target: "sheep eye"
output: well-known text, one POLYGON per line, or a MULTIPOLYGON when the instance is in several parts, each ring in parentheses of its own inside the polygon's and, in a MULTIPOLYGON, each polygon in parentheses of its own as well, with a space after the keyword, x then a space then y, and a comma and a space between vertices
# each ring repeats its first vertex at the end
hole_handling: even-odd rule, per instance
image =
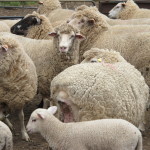
POLYGON ((91 60, 91 63, 96 63, 98 61, 94 60, 91 60))
POLYGON ((70 38, 71 39, 75 37, 73 34, 70 38))
POLYGON ((85 22, 83 18, 81 21, 81 23, 84 23, 85 22))
POLYGON ((36 122, 36 119, 33 119, 32 122, 36 122))

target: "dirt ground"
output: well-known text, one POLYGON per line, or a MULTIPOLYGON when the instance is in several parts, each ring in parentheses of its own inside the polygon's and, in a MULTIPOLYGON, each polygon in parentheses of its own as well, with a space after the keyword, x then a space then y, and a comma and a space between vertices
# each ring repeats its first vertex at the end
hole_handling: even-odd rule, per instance
MULTIPOLYGON (((48 149, 48 145, 44 139, 38 134, 30 135, 31 140, 30 142, 26 142, 22 140, 21 141, 20 131, 20 127, 18 119, 17 114, 11 114, 10 117, 15 129, 14 133, 14 150, 46 150, 48 149)), ((26 10, 10 9, 12 10, 4 9, 0 9, 0 12, 1 16, 23 16, 27 14, 32 12, 34 10, 26 10)), ((27 105, 24 110, 25 114, 25 124, 27 124, 29 118, 32 111, 36 109, 40 101, 38 97, 35 97, 33 103, 27 105)), ((144 148, 143 150, 150 150, 150 129, 147 129, 144 134, 143 138, 143 142, 144 148)), ((149 118, 149 121, 147 125, 147 128, 150 127, 150 109, 148 113, 147 111, 147 121, 149 118)), ((65 5, 64 3, 64 7, 68 7, 65 5)))

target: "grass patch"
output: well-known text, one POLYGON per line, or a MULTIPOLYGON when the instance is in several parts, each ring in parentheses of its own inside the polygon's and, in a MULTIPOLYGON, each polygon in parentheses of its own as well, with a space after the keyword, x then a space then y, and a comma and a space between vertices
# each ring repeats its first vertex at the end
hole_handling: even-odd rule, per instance
POLYGON ((29 5, 34 5, 38 3, 36 2, 0 2, 0 6, 16 6, 29 5))

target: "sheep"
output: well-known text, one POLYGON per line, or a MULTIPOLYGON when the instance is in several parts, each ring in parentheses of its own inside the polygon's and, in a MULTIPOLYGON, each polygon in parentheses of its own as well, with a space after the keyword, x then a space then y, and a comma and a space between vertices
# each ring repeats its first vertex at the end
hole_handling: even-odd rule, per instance
MULTIPOLYGON (((54 40, 39 40, 29 39, 27 38, 14 35, 10 35, 18 39, 23 45, 27 53, 31 58, 35 64, 38 76, 38 90, 42 95, 45 103, 50 96, 49 86, 50 88, 50 83, 54 76, 55 76, 60 72, 66 68, 74 64, 77 64, 79 60, 79 47, 80 43, 84 38, 79 32, 79 30, 68 24, 63 24, 56 28, 55 27, 55 32, 49 33, 50 36, 53 36, 54 40)), ((44 107, 48 107, 45 104, 44 107)), ((0 35, 3 34, 5 33, 0 33, 0 35)))
MULTIPOLYGON (((102 15, 103 17, 107 22, 108 24, 112 26, 117 25, 149 25, 150 23, 150 19, 145 18, 141 19, 133 19, 127 20, 115 19, 111 19, 109 18, 105 15, 99 12, 96 8, 95 10, 99 13, 100 13, 101 17, 102 15)), ((82 6, 78 6, 76 9, 76 11, 79 11, 89 8, 89 7, 85 5, 80 5, 82 6)))
POLYGON ((31 14, 29 14, 23 18, 23 19, 13 26, 11 28, 11 32, 14 34, 23 35, 29 38, 36 39, 48 39, 52 38, 48 35, 49 32, 53 32, 54 30, 49 20, 46 16, 42 15, 37 14, 39 13, 34 12, 31 14))
MULTIPOLYGON (((22 138, 23 139, 27 141, 29 140, 29 137, 26 131, 24 124, 24 117, 23 108, 25 104, 31 102, 35 95, 37 91, 37 78, 36 69, 34 65, 32 60, 30 58, 25 52, 22 46, 19 41, 14 38, 7 33, 6 35, 0 36, 0 86, 0 107, 1 105, 0 114, 1 117, 0 120, 10 124, 11 123, 6 120, 8 114, 4 114, 8 111, 8 112, 17 111, 18 113, 21 126, 21 130, 22 138)), ((11 124, 10 129, 12 126, 11 124)))
POLYGON ((119 119, 105 119, 99 120, 74 123, 63 123, 53 116, 56 112, 58 107, 54 106, 47 109, 37 109, 32 113, 28 122, 27 127, 29 133, 40 133, 46 140, 53 149, 77 150, 87 150, 91 149, 98 150, 104 149, 107 150, 111 149, 112 150, 142 150, 142 136, 139 130, 132 124, 125 120, 119 119))
POLYGON ((150 53, 149 49, 150 47, 150 32, 148 32, 149 28, 149 27, 145 25, 141 26, 118 26, 110 26, 103 17, 94 10, 91 8, 87 8, 89 9, 84 9, 83 11, 79 11, 75 13, 69 23, 78 28, 81 32, 86 38, 80 45, 80 57, 86 51, 93 47, 95 47, 105 49, 114 49, 117 51, 119 51, 124 58, 142 72, 148 85, 150 86, 150 78, 149 74, 150 70, 149 67, 150 67, 149 63, 150 53))
POLYGON ((61 5, 59 1, 60 0, 45 0, 39 3, 41 3, 41 7, 40 5, 37 11, 40 14, 45 14, 50 20, 50 22, 55 23, 53 22, 62 21, 63 24, 64 22, 64 21, 71 17, 71 15, 75 12, 72 10, 66 9, 62 9, 61 5))
POLYGON ((115 19, 119 19, 126 20, 130 19, 145 18, 150 18, 150 10, 146 9, 143 9, 139 8, 139 6, 132 0, 128 0, 125 4, 125 2, 118 3, 109 13, 109 17, 115 19))
MULTIPOLYGON (((149 89, 143 77, 139 71, 133 66, 126 62, 123 57, 119 56, 119 58, 117 57, 119 54, 111 51, 105 50, 101 50, 100 63, 84 63, 75 65, 68 68, 59 74, 52 80, 51 85, 51 98, 55 103, 52 105, 57 105, 59 109, 58 117, 65 122, 69 122, 74 121, 76 122, 81 121, 86 121, 99 119, 114 118, 121 118, 127 120, 140 128, 138 129, 144 130, 145 118, 145 111, 148 106, 149 102, 149 89)), ((94 51, 91 59, 93 58, 94 51)))
POLYGON ((14 24, 15 24, 21 20, 19 19, 15 20, 1 20, 9 26, 10 29, 14 24))
POLYGON ((0 137, 0 150, 3 150, 5 147, 5 150, 13 150, 13 139, 12 134, 10 130, 7 125, 0 121, 0 134, 1 132, 0 137))

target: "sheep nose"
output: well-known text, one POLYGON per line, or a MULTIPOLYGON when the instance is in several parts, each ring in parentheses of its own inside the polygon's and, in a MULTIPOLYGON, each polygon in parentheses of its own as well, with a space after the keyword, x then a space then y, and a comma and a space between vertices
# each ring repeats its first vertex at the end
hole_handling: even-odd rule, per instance
POLYGON ((60 48, 62 51, 67 49, 67 47, 63 46, 60 47, 60 48))

